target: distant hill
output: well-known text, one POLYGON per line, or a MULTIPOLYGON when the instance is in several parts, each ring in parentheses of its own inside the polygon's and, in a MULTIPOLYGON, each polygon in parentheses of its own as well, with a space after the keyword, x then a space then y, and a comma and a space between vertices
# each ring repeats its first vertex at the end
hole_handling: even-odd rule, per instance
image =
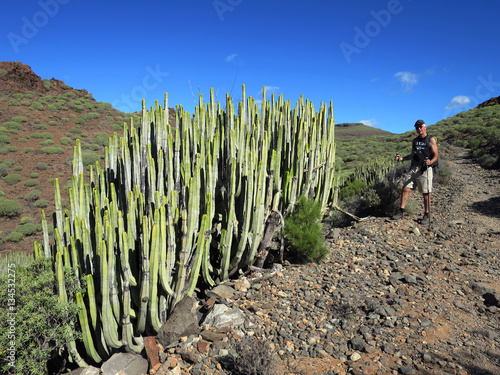
POLYGON ((336 136, 342 139, 346 139, 352 137, 362 137, 381 136, 386 136, 395 134, 384 130, 373 127, 368 126, 362 123, 340 123, 335 125, 335 132, 336 136))
POLYGON ((16 202, 20 203, 21 215, 11 217, 0 216, 0 252, 16 250, 32 251, 34 239, 40 240, 40 210, 44 209, 49 219, 54 209, 54 179, 59 178, 63 196, 67 197, 68 183, 72 173, 70 164, 76 139, 80 139, 86 164, 92 164, 101 159, 103 149, 107 145, 109 136, 115 132, 122 133, 124 123, 130 123, 130 118, 134 115, 121 112, 115 109, 108 103, 98 102, 84 89, 75 89, 56 79, 43 79, 33 72, 29 66, 18 62, 0 62, 0 200, 0 206, 5 210, 16 202))

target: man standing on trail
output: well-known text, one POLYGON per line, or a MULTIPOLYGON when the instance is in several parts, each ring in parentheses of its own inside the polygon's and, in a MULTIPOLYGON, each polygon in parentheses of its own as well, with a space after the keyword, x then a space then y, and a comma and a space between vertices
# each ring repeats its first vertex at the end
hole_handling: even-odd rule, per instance
POLYGON ((406 176, 403 184, 400 208, 399 212, 392 217, 395 221, 403 218, 405 213, 405 207, 409 196, 410 190, 417 187, 419 192, 423 194, 424 206, 424 215, 420 222, 422 224, 430 224, 430 204, 431 206, 430 194, 432 191, 433 167, 437 166, 437 162, 439 158, 437 143, 435 138, 427 134, 427 126, 423 120, 417 120, 415 126, 418 136, 413 140, 411 153, 403 157, 398 154, 394 157, 396 161, 411 160, 411 166, 406 176))

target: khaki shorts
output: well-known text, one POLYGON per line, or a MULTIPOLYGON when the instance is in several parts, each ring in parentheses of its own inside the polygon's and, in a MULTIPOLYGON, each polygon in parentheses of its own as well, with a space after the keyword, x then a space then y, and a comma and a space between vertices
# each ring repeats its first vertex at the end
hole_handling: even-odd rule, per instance
POLYGON ((414 190, 416 187, 420 193, 432 193, 433 167, 428 167, 423 171, 421 167, 411 167, 405 176, 403 186, 414 190))

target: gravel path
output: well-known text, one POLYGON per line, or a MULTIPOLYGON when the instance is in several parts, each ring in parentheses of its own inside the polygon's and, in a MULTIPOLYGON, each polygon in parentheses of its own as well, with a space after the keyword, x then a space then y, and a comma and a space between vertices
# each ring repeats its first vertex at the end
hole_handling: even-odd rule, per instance
MULTIPOLYGON (((235 354, 237 345, 250 336, 256 337, 272 349, 279 368, 272 373, 303 374, 500 374, 500 217, 500 172, 482 170, 468 160, 464 151, 456 150, 449 156, 452 172, 449 185, 438 185, 432 196, 432 223, 430 227, 418 225, 417 217, 394 221, 384 218, 374 218, 343 229, 325 228, 331 251, 325 262, 303 266, 287 265, 280 271, 270 275, 256 273, 247 276, 251 284, 247 291, 236 292, 235 297, 226 301, 229 307, 239 307, 247 317, 245 324, 208 341, 203 338, 192 344, 167 350, 166 354, 183 361, 162 365, 157 374, 189 373, 194 374, 230 374, 230 366, 221 354, 235 354)), ((421 197, 413 193, 414 198, 421 202, 421 197)))

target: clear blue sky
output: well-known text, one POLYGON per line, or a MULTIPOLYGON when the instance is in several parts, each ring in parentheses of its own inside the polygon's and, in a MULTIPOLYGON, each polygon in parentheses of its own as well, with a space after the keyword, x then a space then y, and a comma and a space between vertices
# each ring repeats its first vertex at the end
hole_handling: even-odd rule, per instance
POLYGON ((241 98, 241 85, 245 83, 247 94, 259 99, 264 84, 270 93, 282 94, 293 103, 302 95, 319 107, 320 103, 333 101, 336 122, 362 122, 396 133, 412 130, 415 121, 421 117, 430 125, 500 94, 500 43, 498 39, 498 18, 500 14, 500 2, 493 0, 466 1, 394 0, 265 1, 261 0, 102 1, 88 0, 5 1, 0 16, 0 60, 22 62, 31 66, 35 73, 46 79, 54 77, 77 89, 87 89, 99 101, 109 102, 122 111, 139 110, 142 97, 151 106, 156 98, 163 102, 163 93, 168 91, 170 107, 179 104, 192 113, 200 91, 208 101, 210 87, 214 87, 220 102, 228 91, 235 101, 241 98))

